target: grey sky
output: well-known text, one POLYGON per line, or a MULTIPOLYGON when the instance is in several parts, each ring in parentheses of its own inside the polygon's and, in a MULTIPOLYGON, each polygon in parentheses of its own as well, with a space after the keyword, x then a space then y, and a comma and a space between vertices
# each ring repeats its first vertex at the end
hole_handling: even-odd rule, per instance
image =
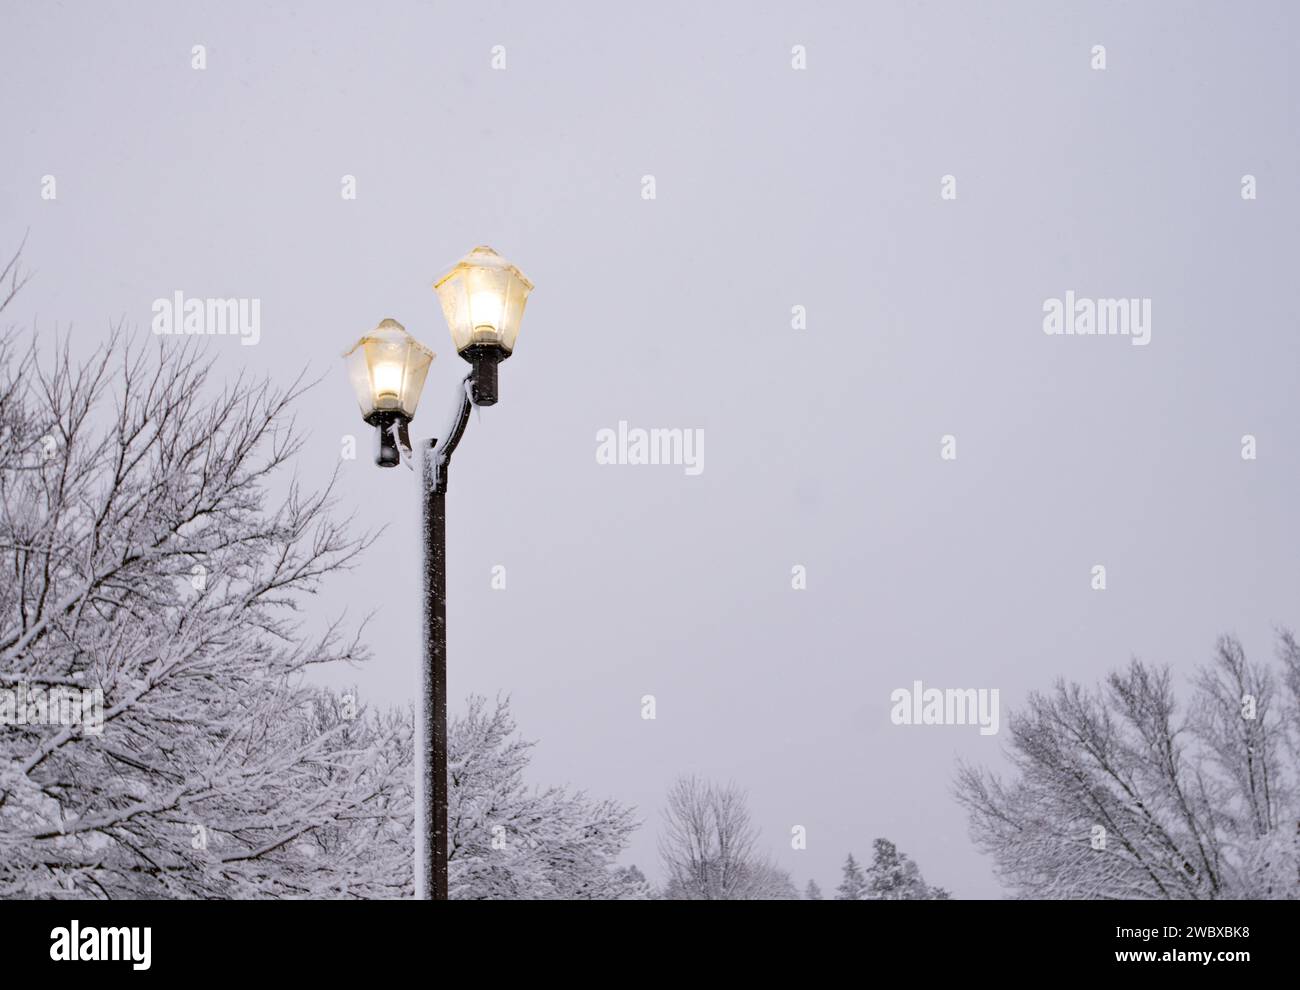
POLYGON ((119 317, 147 332, 152 300, 175 293, 262 299, 261 344, 213 339, 223 373, 328 374, 303 403, 304 477, 317 483, 337 465, 342 435, 358 436, 363 457, 342 467, 342 505, 390 529, 360 568, 322 594, 319 615, 377 610, 374 666, 334 678, 385 704, 417 695, 419 571, 414 474, 375 469, 338 354, 388 315, 438 351, 412 431, 426 437, 441 428, 462 372, 429 284, 472 245, 492 244, 536 282, 515 355, 501 370, 501 403, 471 425, 452 468, 449 522, 450 696, 510 691, 523 734, 538 740, 532 776, 636 803, 647 820, 627 858, 655 877, 659 804, 673 776, 690 770, 747 786, 766 847, 797 880, 833 888, 846 851, 866 858, 875 835, 889 836, 958 897, 1000 894, 948 791, 957 755, 995 763, 1004 740, 968 727, 894 727, 889 692, 908 685, 999 688, 1003 714, 1059 676, 1092 682, 1134 654, 1190 673, 1226 630, 1262 654, 1275 624, 1297 623, 1296 420, 1297 12, 1286 4, 415 3, 349 4, 2 3, 0 46, 6 142, 0 161, 0 250, 30 231, 26 259, 39 272, 10 314, 45 333, 67 323, 88 347, 119 317), (1067 292, 1152 299, 1152 342, 1043 334, 1042 303, 1067 292), (618 424, 705 429, 705 471, 596 464, 595 433, 618 424), (1107 566, 1108 590, 1090 590, 1090 567, 1107 566), (939 459, 942 435, 957 436, 957 461, 939 459), (1241 460, 1244 433, 1258 437, 1258 461, 1241 460), (807 591, 790 589, 792 565, 808 567, 807 591), (791 306, 807 306, 808 329, 791 330, 791 306), (807 851, 789 848, 794 824, 808 828, 807 851), (657 720, 639 717, 643 694, 657 696, 657 720), (1106 45, 1106 71, 1088 67, 1094 44, 1106 45), (358 199, 340 199, 343 175, 356 175, 358 199), (194 44, 207 46, 207 70, 190 69, 194 44), (957 177, 957 200, 939 198, 944 174, 957 177), (795 44, 807 46, 807 71, 790 69, 795 44), (1245 173, 1257 176, 1258 200, 1239 195, 1245 173), (494 564, 507 567, 507 590, 490 589, 494 564), (40 199, 45 174, 57 177, 57 201, 40 199), (492 46, 506 46, 507 70, 491 69, 492 46), (645 174, 655 175, 657 199, 641 199, 645 174))

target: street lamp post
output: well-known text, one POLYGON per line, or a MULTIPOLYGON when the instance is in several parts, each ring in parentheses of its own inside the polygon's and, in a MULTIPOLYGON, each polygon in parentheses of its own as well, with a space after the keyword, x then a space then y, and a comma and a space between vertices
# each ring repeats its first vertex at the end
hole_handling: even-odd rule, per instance
MULTIPOLYGON (((419 895, 426 899, 447 900, 448 792, 446 733, 446 577, 445 504, 449 461, 465 430, 472 407, 494 405, 498 396, 498 364, 511 356, 532 282, 488 246, 475 248, 434 284, 458 353, 472 365, 457 398, 454 413, 441 441, 431 439, 423 446, 421 469, 425 563, 425 654, 421 732, 421 817, 417 825, 420 858, 419 895)), ((395 321, 388 318, 344 355, 365 422, 377 428, 378 440, 377 465, 391 468, 400 463, 402 450, 411 453, 408 431, 433 354, 395 321)))

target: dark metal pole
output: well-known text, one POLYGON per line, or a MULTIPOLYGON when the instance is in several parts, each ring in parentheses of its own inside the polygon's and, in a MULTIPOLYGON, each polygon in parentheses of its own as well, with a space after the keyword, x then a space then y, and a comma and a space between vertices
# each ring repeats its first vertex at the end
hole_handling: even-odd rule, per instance
POLYGON ((430 440, 422 458, 425 561, 426 658, 423 682, 424 713, 422 723, 423 770, 422 795, 423 820, 419 824, 423 871, 422 888, 425 899, 446 900, 448 895, 448 822, 446 615, 446 580, 445 503, 449 460, 464 431, 472 406, 469 388, 463 388, 459 407, 444 441, 430 440))
MULTIPOLYGON (((424 500, 425 585, 427 636, 423 691, 425 701, 423 750, 425 754, 423 790, 425 819, 420 830, 423 847, 423 888, 426 899, 447 900, 447 811, 446 696, 445 507, 445 489, 430 482, 426 473, 424 500)), ((437 455, 431 444, 426 461, 437 455)))

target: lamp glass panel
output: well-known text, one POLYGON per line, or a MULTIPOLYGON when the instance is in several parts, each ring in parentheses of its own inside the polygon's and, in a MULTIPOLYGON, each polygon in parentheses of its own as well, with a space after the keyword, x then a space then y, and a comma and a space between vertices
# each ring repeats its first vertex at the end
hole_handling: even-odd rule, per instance
POLYGON ((528 294, 533 286, 516 268, 490 248, 478 247, 435 284, 454 343, 459 352, 474 344, 498 344, 508 352, 513 351, 528 294))
POLYGON ((409 335, 396 321, 385 320, 376 330, 362 338, 346 356, 349 375, 364 417, 376 411, 400 411, 409 419, 414 417, 424 382, 434 354, 409 335))

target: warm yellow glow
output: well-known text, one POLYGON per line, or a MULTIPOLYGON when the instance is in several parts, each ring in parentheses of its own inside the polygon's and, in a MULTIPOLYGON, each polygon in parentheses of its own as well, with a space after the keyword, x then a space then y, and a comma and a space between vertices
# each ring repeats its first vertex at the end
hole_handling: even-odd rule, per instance
POLYGON ((474 325, 475 336, 486 333, 495 337, 499 331, 504 300, 494 286, 471 294, 471 315, 474 325))
POLYGON ((373 368, 373 390, 378 408, 396 407, 401 393, 403 373, 403 360, 386 360, 380 359, 373 368))

